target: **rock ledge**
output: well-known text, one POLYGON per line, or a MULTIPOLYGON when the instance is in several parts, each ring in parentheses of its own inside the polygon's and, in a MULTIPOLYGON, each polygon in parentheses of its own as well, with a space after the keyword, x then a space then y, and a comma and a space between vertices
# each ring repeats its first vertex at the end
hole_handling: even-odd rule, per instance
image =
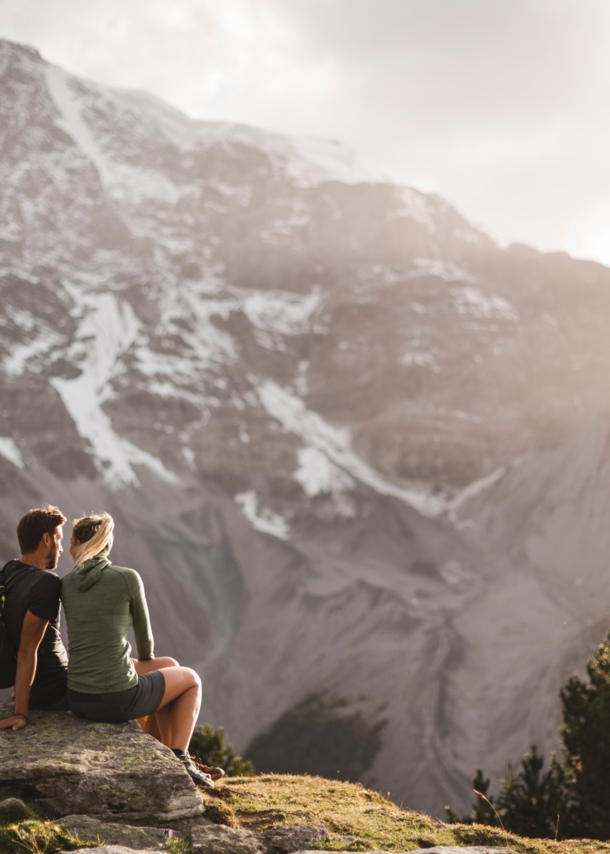
MULTIPOLYGON (((53 818, 75 814, 84 814, 102 819, 132 820, 154 824, 199 815, 204 811, 202 796, 171 751, 141 731, 135 723, 115 724, 94 723, 74 716, 69 712, 44 712, 31 710, 29 726, 19 732, 0 730, 0 798, 20 798, 41 814, 53 818)), ((12 713, 12 704, 2 704, 0 708, 0 718, 12 713)))

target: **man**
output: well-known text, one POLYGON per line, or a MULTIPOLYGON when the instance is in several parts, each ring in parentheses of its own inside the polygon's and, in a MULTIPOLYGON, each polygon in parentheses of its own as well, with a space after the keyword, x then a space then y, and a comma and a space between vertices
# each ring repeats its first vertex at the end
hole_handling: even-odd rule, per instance
POLYGON ((13 649, 18 650, 15 683, 15 700, 14 715, 0 722, 0 729, 21 730, 28 722, 28 707, 50 710, 67 710, 67 674, 68 658, 60 634, 60 603, 61 581, 55 573, 62 550, 63 526, 67 520, 58 508, 51 505, 30 510, 18 523, 17 533, 21 554, 20 560, 11 560, 4 568, 10 571, 26 566, 31 568, 9 590, 6 596, 3 619, 13 649))

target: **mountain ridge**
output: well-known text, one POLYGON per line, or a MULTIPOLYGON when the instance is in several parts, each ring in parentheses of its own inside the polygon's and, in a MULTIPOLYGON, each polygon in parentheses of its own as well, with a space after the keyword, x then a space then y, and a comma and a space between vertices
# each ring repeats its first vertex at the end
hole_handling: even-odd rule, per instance
MULTIPOLYGON (((582 612, 561 630, 567 606, 515 554, 510 564, 484 532, 486 514, 501 513, 515 460, 556 452, 590 420, 606 418, 604 395, 609 359, 610 271, 596 264, 516 246, 504 251, 441 198, 384 182, 350 183, 344 171, 323 181, 325 143, 303 150, 285 137, 221 124, 202 142, 195 123, 159 102, 81 80, 44 61, 34 50, 0 41, 0 285, 5 310, 0 318, 0 547, 8 559, 14 551, 13 524, 32 504, 53 499, 70 515, 106 508, 117 517, 116 560, 143 572, 160 650, 196 667, 204 679, 203 716, 225 727, 239 750, 312 691, 329 691, 374 724, 386 719, 381 750, 363 780, 410 806, 440 815, 446 802, 466 810, 475 766, 501 775, 505 758, 520 755, 534 737, 550 746, 558 714, 556 694, 566 668, 590 643, 597 622, 582 612), (544 709, 544 723, 523 704, 529 691, 532 709, 544 709)), ((527 478, 513 498, 527 503, 527 478)))

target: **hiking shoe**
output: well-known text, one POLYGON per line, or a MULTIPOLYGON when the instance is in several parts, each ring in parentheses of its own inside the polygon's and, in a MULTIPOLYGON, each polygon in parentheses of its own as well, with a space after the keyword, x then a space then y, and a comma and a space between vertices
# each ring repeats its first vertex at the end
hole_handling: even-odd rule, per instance
POLYGON ((196 784, 209 788, 215 788, 215 785, 210 775, 197 768, 191 759, 189 755, 179 750, 173 749, 173 751, 176 756, 183 765, 184 768, 191 778, 196 784))
POLYGON ((197 761, 196 760, 195 756, 191 756, 192 763, 201 771, 211 777, 213 781, 217 781, 225 776, 225 772, 222 768, 218 767, 214 767, 208 766, 197 761))

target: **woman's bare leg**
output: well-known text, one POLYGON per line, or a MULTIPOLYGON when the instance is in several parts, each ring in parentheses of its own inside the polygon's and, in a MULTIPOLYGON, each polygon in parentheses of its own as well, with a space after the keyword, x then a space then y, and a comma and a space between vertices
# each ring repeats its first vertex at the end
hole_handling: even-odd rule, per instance
POLYGON ((154 658, 147 660, 131 659, 138 675, 141 675, 169 667, 179 666, 179 663, 174 659, 169 656, 154 658))
MULTIPOLYGON (((167 711, 163 709, 152 714, 138 719, 138 723, 145 733, 150 735, 158 740, 166 746, 171 746, 171 726, 170 717, 167 711)), ((178 666, 178 662, 174 659, 170 657, 160 657, 142 661, 132 658, 137 674, 141 675, 165 668, 178 666)))
POLYGON ((178 666, 174 659, 167 657, 162 657, 143 661, 133 660, 138 675, 162 669, 165 680, 165 692, 158 709, 153 715, 140 719, 142 728, 169 747, 188 752, 188 747, 198 716, 201 703, 201 682, 197 674, 189 668, 178 666))
POLYGON ((171 729, 171 743, 167 746, 186 752, 198 717, 201 703, 201 681, 196 672, 189 668, 179 666, 164 668, 165 692, 158 711, 168 709, 169 725, 171 729))
POLYGON ((151 716, 155 722, 155 726, 159 734, 158 738, 166 747, 171 747, 173 743, 172 736, 171 713, 171 706, 166 706, 165 708, 159 709, 151 716))

